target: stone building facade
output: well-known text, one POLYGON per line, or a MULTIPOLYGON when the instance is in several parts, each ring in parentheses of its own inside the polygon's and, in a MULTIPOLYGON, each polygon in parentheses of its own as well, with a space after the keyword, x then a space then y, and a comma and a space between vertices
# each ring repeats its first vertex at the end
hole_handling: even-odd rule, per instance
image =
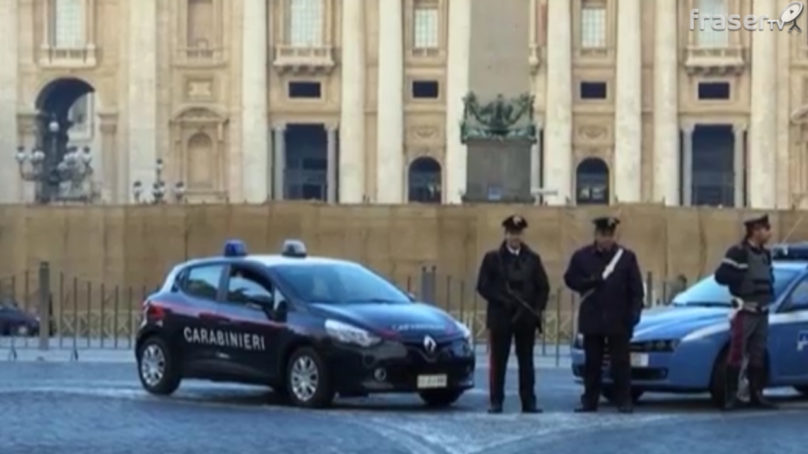
POLYGON ((531 152, 530 178, 532 188, 554 191, 544 199, 549 205, 652 201, 675 205, 715 205, 765 208, 803 206, 808 182, 808 13, 798 18, 802 31, 762 25, 756 30, 722 30, 713 23, 729 15, 779 18, 788 0, 7 0, 0 2, 0 120, 0 202, 9 203, 33 201, 35 186, 22 178, 14 157, 17 149, 43 148, 43 119, 56 118, 70 145, 90 148, 99 203, 132 203, 134 182, 152 185, 156 159, 163 159, 165 181, 185 183, 187 202, 262 202, 268 199, 317 199, 338 203, 460 202, 468 186, 467 147, 460 138, 464 96, 471 91, 490 101, 500 92, 533 94, 538 139, 531 152))

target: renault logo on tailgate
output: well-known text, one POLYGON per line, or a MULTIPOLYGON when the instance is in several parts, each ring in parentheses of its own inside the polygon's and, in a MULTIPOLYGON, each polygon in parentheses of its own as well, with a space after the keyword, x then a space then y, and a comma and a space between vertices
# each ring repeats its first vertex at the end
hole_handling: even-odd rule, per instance
POLYGON ((423 341, 423 345, 426 351, 431 354, 435 352, 437 345, 436 341, 430 336, 426 335, 428 336, 425 336, 423 341))

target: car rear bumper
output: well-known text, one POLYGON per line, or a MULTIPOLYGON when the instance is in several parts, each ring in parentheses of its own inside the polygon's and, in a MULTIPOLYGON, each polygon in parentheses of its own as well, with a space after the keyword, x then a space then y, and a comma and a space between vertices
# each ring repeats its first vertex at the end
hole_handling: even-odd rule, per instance
POLYGON ((329 348, 327 359, 337 392, 347 393, 417 392, 426 389, 468 389, 474 387, 475 355, 469 346, 463 347, 461 340, 441 344, 433 355, 425 354, 422 347, 396 342, 385 341, 382 345, 370 349, 340 345, 329 348), (419 388, 419 376, 430 376, 439 383, 431 383, 438 388, 419 388))

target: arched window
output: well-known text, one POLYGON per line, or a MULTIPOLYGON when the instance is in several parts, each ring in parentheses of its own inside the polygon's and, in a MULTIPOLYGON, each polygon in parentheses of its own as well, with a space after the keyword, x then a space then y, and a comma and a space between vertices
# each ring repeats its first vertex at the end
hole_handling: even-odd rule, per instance
POLYGON ((207 134, 201 132, 192 136, 188 142, 188 184, 191 189, 209 189, 213 187, 214 179, 212 162, 213 154, 213 142, 207 134))
POLYGON ((428 157, 422 157, 413 161, 410 165, 408 174, 409 198, 409 202, 434 203, 440 203, 442 198, 441 191, 441 166, 435 159, 428 157))
POLYGON ((596 158, 587 158, 578 165, 576 173, 576 181, 577 195, 576 200, 578 205, 593 204, 609 204, 609 170, 607 165, 602 159, 596 158))
POLYGON ((288 0, 289 9, 288 18, 288 34, 287 38, 290 45, 297 47, 310 47, 322 45, 324 17, 323 0, 288 0))

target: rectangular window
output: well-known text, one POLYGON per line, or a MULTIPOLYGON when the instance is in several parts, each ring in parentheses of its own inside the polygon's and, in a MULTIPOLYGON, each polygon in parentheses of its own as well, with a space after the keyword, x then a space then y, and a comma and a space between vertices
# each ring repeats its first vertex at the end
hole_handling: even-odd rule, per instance
POLYGON ((212 39, 214 28, 214 9, 213 0, 189 0, 188 5, 187 42, 187 47, 194 48, 208 49, 212 47, 212 39))
POLYGON ((53 13, 54 22, 53 26, 54 30, 54 40, 53 45, 57 48, 79 48, 84 45, 84 27, 83 0, 55 0, 55 7, 53 13))
POLYGON ((288 93, 290 98, 304 98, 317 99, 321 97, 321 84, 318 82, 290 82, 288 93))
POLYGON ((580 87, 580 99, 607 99, 607 84, 604 82, 581 82, 580 87))
POLYGON ((715 48, 724 48, 728 47, 729 41, 729 35, 726 26, 726 21, 722 30, 714 30, 712 26, 715 20, 707 20, 706 17, 716 18, 720 17, 725 21, 728 14, 727 4, 726 0, 699 0, 698 5, 700 18, 705 18, 704 22, 700 20, 696 23, 697 42, 700 47, 715 48))
POLYGON ((430 3, 424 3, 418 2, 415 7, 413 17, 413 48, 418 49, 435 49, 439 47, 439 12, 436 4, 430 3))
POLYGON ((730 84, 727 82, 703 82, 698 84, 698 96, 699 100, 726 100, 730 99, 730 84))
POLYGON ((196 267, 190 269, 187 273, 182 286, 183 291, 192 296, 209 300, 216 300, 220 284, 220 281, 224 267, 221 265, 205 265, 196 267))
POLYGON ((412 92, 413 98, 418 99, 437 99, 439 96, 439 85, 437 81, 414 81, 412 84, 412 92))
POLYGON ((322 45, 323 19, 323 0, 290 0, 289 7, 288 37, 288 42, 291 46, 300 47, 312 47, 322 45))
POLYGON ((581 13, 581 44, 583 48, 606 48, 606 9, 604 5, 600 4, 584 4, 581 13))

